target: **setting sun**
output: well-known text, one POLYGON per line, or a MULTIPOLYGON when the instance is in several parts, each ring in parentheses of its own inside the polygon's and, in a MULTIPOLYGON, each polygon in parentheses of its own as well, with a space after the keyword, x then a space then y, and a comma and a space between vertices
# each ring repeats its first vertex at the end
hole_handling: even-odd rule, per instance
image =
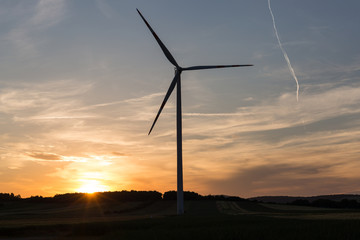
POLYGON ((106 186, 101 184, 99 181, 95 180, 82 180, 84 183, 81 187, 77 189, 77 192, 90 193, 100 192, 109 191, 109 187, 106 186))

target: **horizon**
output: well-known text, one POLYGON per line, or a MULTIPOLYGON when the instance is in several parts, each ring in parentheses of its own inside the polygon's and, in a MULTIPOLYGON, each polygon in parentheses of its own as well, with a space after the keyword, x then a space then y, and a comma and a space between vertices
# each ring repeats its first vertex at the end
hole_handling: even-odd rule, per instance
MULTIPOLYGON (((204 197, 209 196, 215 196, 234 197, 238 197, 244 199, 260 198, 265 197, 283 197, 288 198, 286 197, 293 198, 313 198, 327 196, 360 196, 359 192, 354 194, 350 193, 339 193, 335 194, 315 195, 304 196, 300 195, 264 195, 258 196, 244 197, 236 195, 218 194, 213 194, 209 193, 205 194, 201 194, 197 192, 189 190, 185 190, 184 193, 194 193, 204 197)), ((35 197, 52 198, 56 196, 56 195, 77 194, 84 194, 92 196, 90 195, 101 193, 106 193, 127 192, 155 192, 159 193, 163 196, 165 193, 172 192, 178 192, 175 190, 169 190, 162 192, 155 190, 136 190, 132 189, 130 190, 116 190, 112 191, 86 192, 71 192, 57 193, 53 195, 49 196, 44 196, 35 194, 30 196, 24 197, 19 194, 18 194, 11 192, 6 193, 2 192, 0 192, 0 196, 2 194, 7 194, 11 195, 12 193, 15 197, 19 195, 21 199, 25 199, 35 197)))
POLYGON ((65 0, 4 1, 0 3, 0 49, 2 53, 0 63, 0 192, 11 192, 25 196, 37 195, 46 196, 77 191, 109 191, 138 189, 163 191, 176 188, 176 158, 175 93, 170 97, 150 136, 148 132, 173 76, 173 67, 168 62, 136 11, 139 8, 176 60, 182 66, 232 64, 255 64, 250 68, 209 70, 182 74, 183 122, 183 157, 184 191, 190 190, 203 195, 209 192, 246 198, 258 196, 306 196, 344 194, 360 194, 359 179, 360 107, 360 59, 358 26, 360 2, 351 0, 345 4, 339 0, 332 0, 324 4, 309 1, 292 1, 271 0, 271 8, 278 32, 277 36, 267 0, 254 2, 250 0, 209 3, 205 1, 173 3, 156 1, 152 3, 144 0, 104 1, 96 0, 83 3, 65 0), (293 78, 293 72, 301 86, 297 102, 297 85, 293 78))

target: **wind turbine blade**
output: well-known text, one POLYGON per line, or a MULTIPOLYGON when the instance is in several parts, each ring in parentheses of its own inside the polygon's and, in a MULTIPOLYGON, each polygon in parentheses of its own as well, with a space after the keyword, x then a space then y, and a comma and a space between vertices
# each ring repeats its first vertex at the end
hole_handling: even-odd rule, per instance
POLYGON ((226 68, 239 67, 243 67, 254 66, 251 64, 247 64, 243 65, 217 65, 201 66, 196 66, 184 68, 182 69, 183 71, 190 70, 201 70, 205 69, 222 68, 226 68))
POLYGON ((173 79, 167 92, 162 103, 158 112, 152 125, 148 134, 149 136, 151 132, 161 113, 167 101, 175 87, 177 82, 178 77, 180 76, 180 72, 177 72, 175 75, 174 79, 173 79))
POLYGON ((136 9, 139 14, 147 26, 158 43, 159 45, 166 57, 174 66, 179 67, 179 66, 175 60, 174 58, 166 47, 162 42, 155 32, 154 31, 146 20, 138 9, 136 9))

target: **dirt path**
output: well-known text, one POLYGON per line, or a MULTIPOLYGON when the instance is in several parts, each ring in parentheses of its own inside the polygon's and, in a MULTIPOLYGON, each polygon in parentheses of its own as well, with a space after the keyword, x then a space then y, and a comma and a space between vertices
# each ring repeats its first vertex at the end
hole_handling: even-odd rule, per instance
POLYGON ((222 213, 233 215, 245 214, 249 214, 250 212, 245 209, 241 208, 236 202, 230 201, 217 201, 217 206, 218 210, 222 213))

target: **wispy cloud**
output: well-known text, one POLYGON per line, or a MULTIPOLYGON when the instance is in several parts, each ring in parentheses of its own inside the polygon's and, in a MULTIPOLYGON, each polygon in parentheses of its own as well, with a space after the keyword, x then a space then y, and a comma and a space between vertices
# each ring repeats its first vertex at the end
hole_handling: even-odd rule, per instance
POLYGON ((65 0, 39 0, 35 6, 31 5, 33 8, 32 10, 33 14, 29 17, 27 19, 23 19, 18 23, 16 27, 9 31, 5 38, 13 44, 20 54, 32 54, 36 53, 37 46, 40 40, 36 38, 36 32, 43 31, 55 25, 60 22, 63 18, 65 13, 65 0))
POLYGON ((46 160, 60 160, 62 159, 61 156, 60 156, 56 154, 50 153, 34 152, 32 153, 28 153, 29 156, 35 158, 35 159, 46 160))
POLYGON ((282 43, 281 43, 280 39, 276 25, 273 13, 271 7, 271 2, 272 1, 268 0, 268 7, 272 18, 273 26, 278 43, 281 50, 287 63, 289 69, 291 74, 296 82, 297 87, 296 96, 297 102, 299 99, 299 90, 300 86, 296 75, 294 70, 292 66, 289 58, 287 53, 283 47, 282 43))
POLYGON ((214 120, 214 129, 221 129, 237 127, 237 131, 256 131, 290 127, 302 124, 302 118, 308 124, 342 115, 359 113, 360 111, 357 105, 360 101, 360 87, 339 87, 327 91, 308 94, 303 96, 303 101, 294 107, 291 94, 285 93, 272 102, 267 101, 253 106, 238 108, 237 112, 233 113, 185 113, 184 116, 203 117, 224 117, 214 120), (220 121, 224 122, 221 124, 217 123, 220 121))
POLYGON ((349 179, 340 174, 336 176, 330 176, 326 173, 333 173, 333 165, 315 164, 309 165, 287 164, 280 164, 269 163, 249 168, 245 167, 238 169, 238 173, 225 179, 207 182, 208 185, 213 186, 213 191, 220 192, 231 192, 231 189, 238 189, 238 195, 248 197, 253 196, 274 195, 274 193, 278 195, 287 195, 298 196, 299 191, 303 195, 312 196, 315 194, 328 194, 329 192, 336 193, 346 193, 356 186, 356 182, 360 179, 357 177, 349 179), (251 195, 243 195, 247 193, 251 191, 251 195))
MULTIPOLYGON (((302 101, 297 105, 292 93, 284 93, 276 98, 249 104, 238 108, 232 112, 188 112, 184 109, 184 170, 186 181, 195 190, 207 193, 224 193, 220 187, 221 183, 229 184, 234 189, 230 182, 249 181, 252 188, 240 184, 239 188, 250 196, 265 194, 272 190, 272 193, 282 193, 291 190, 289 185, 275 186, 286 179, 290 182, 297 183, 306 180, 297 180, 301 175, 320 180, 336 179, 340 176, 349 176, 351 185, 354 173, 351 169, 359 169, 355 162, 359 153, 358 147, 360 128, 356 120, 360 113, 360 86, 355 84, 351 86, 333 86, 324 88, 313 84, 313 90, 303 94, 302 101), (255 178, 266 169, 270 170, 265 183, 255 178), (252 179, 246 174, 248 170, 254 174, 252 179), (329 159, 333 162, 326 166, 329 159), (346 154, 346 163, 342 160, 346 154)), ((76 169, 82 169, 90 172, 105 171, 108 177, 114 175, 115 180, 121 172, 121 183, 132 187, 144 185, 166 191, 168 185, 161 182, 164 177, 171 179, 175 171, 176 148, 174 104, 170 103, 163 113, 155 131, 150 137, 146 135, 163 97, 163 93, 155 93, 117 101, 106 102, 94 101, 91 94, 94 87, 92 83, 73 80, 51 81, 41 85, 19 84, 9 84, 0 91, 0 110, 7 121, 11 120, 12 134, 2 133, 0 137, 6 139, 6 143, 0 148, 1 164, 14 170, 24 170, 29 160, 40 164, 68 164, 50 174, 59 177, 68 174, 80 179, 82 174, 76 169), (160 172, 149 177, 144 175, 149 172, 160 172), (92 99, 91 105, 85 100, 92 99)), ((202 109, 202 106, 193 106, 191 110, 202 109)), ((298 193, 306 190, 297 189, 298 193)))
POLYGON ((0 90, 0 112, 11 114, 18 114, 22 116, 31 111, 39 113, 51 110, 55 112, 60 109, 67 110, 72 108, 75 106, 80 104, 78 97, 84 94, 92 87, 92 83, 87 83, 70 80, 55 80, 44 83, 34 84, 25 83, 13 84, 5 87, 0 90))
POLYGON ((187 177, 198 181, 200 173, 202 179, 208 179, 211 183, 205 191, 221 193, 228 190, 222 186, 229 185, 229 189, 238 188, 240 196, 245 193, 249 196, 272 194, 290 194, 298 192, 305 194, 311 194, 317 188, 320 192, 330 192, 329 188, 320 188, 321 181, 335 181, 340 178, 344 182, 335 185, 337 189, 346 189, 345 185, 353 186, 355 173, 359 166, 357 162, 359 151, 357 147, 359 140, 360 126, 357 120, 360 116, 360 85, 352 87, 341 87, 329 89, 325 88, 322 92, 314 92, 304 95, 298 105, 294 107, 295 100, 290 93, 283 94, 273 101, 268 101, 252 106, 239 108, 235 113, 203 114, 185 114, 184 145, 185 156, 191 156, 193 160, 188 165, 190 169, 198 169, 195 176, 191 175, 187 177), (305 179, 312 179, 318 183, 316 188, 309 188, 303 187, 312 182, 305 179), (268 173, 269 180, 264 179, 263 173, 256 174, 259 169, 268 173), (302 182, 298 189, 293 189, 293 184, 302 182), (228 173, 217 177, 216 173, 220 168, 222 173, 228 173), (303 169, 311 170, 313 173, 304 174, 303 169), (281 181, 287 181, 292 184, 281 184, 281 181), (205 167, 203 161, 208 162, 205 167), (323 166, 318 169, 317 165, 323 166))
POLYGON ((65 0, 40 0, 37 4, 33 17, 30 19, 29 24, 37 28, 41 28, 42 29, 50 27, 60 22, 63 17, 65 13, 65 0))
MULTIPOLYGON (((273 100, 238 108, 236 112, 224 113, 184 113, 184 164, 186 181, 196 190, 206 193, 227 193, 227 188, 221 188, 222 183, 228 186, 229 195, 237 183, 244 182, 238 186, 240 195, 244 196, 241 190, 251 196, 272 193, 291 193, 291 185, 278 184, 286 179, 289 183, 301 183, 303 187, 308 184, 304 176, 314 180, 334 181, 341 176, 349 176, 349 186, 354 178, 350 176, 356 174, 350 169, 359 169, 356 164, 360 127, 355 120, 360 113, 358 106, 360 102, 360 86, 355 87, 339 87, 305 95, 297 108, 292 107, 296 101, 290 93, 284 94, 273 100), (257 179, 264 171, 268 172, 263 181, 257 179), (346 162, 342 161, 344 154, 346 154, 346 162), (341 124, 337 123, 337 118, 341 118, 341 124), (305 124, 300 120, 305 118, 305 124), (327 165, 330 158, 332 163, 327 165)), ((30 119, 22 123, 38 132, 23 132, 12 145, 10 138, 0 151, 9 159, 23 159, 21 164, 13 160, 9 166, 19 169, 24 168, 28 160, 46 164, 68 164, 66 168, 57 170, 60 177, 71 169, 75 170, 79 168, 94 172, 94 164, 104 164, 101 169, 107 172, 107 176, 121 172, 123 184, 132 184, 133 187, 146 185, 166 190, 167 184, 161 183, 160 179, 166 177, 170 179, 175 170, 175 131, 174 114, 165 112, 158 127, 152 136, 145 135, 157 109, 163 94, 153 94, 120 101, 87 105, 78 99, 82 94, 86 94, 86 90, 68 91, 68 84, 62 82, 63 93, 59 92, 50 94, 51 84, 31 90, 37 96, 41 93, 45 95, 37 105, 27 104, 20 105, 8 104, 6 113, 18 114, 28 108, 37 110, 26 116, 30 119), (70 104, 58 105, 54 109, 63 109, 67 116, 93 116, 93 118, 63 120, 55 118, 43 125, 33 125, 37 116, 51 116, 54 110, 50 106, 59 100, 70 104), (143 175, 146 171, 158 172, 159 168, 162 172, 149 178, 143 175), (79 100, 72 105, 74 98, 79 100), (140 111, 146 112, 139 116, 140 111)), ((300 188, 295 191, 310 194, 311 191, 300 188)), ((80 178, 80 172, 72 174, 80 178)), ((324 193, 329 189, 323 188, 324 193)))

